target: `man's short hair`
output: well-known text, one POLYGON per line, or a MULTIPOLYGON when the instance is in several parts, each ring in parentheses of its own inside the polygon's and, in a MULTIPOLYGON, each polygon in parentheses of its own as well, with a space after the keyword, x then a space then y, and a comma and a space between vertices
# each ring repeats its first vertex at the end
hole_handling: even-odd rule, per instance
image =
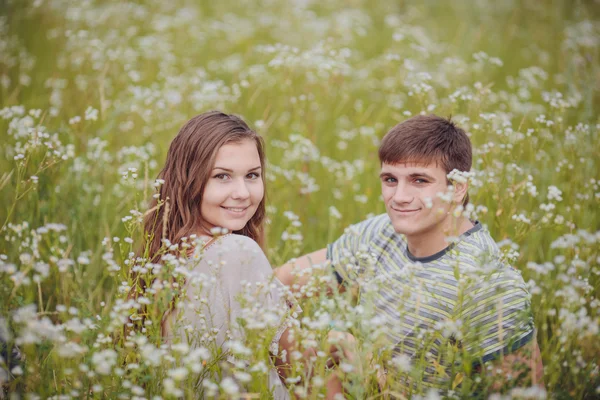
MULTIPOLYGON (((396 125, 384 136, 379 148, 379 159, 382 164, 416 163, 423 164, 439 163, 444 170, 448 173, 455 169, 465 172, 470 171, 472 163, 472 147, 471 142, 464 130, 456 126, 451 120, 434 115, 418 115, 396 125)), ((464 200, 463 205, 468 204, 469 198, 468 193, 464 200)))

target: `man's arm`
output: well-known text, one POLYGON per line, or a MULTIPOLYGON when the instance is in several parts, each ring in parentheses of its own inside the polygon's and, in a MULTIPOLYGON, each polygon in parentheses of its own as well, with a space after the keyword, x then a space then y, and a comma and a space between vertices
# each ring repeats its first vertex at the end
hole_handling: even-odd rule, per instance
POLYGON ((325 248, 302 256, 275 269, 274 273, 279 280, 285 285, 290 287, 293 292, 298 292, 301 288, 307 284, 310 279, 311 275, 310 267, 315 264, 323 264, 327 259, 327 250, 325 248))
POLYGON ((534 336, 533 340, 517 350, 498 359, 486 363, 483 367, 488 369, 488 373, 494 378, 494 382, 492 386, 492 390, 499 390, 504 387, 517 385, 522 386, 538 386, 544 388, 543 375, 543 366, 539 347, 537 341, 534 336))

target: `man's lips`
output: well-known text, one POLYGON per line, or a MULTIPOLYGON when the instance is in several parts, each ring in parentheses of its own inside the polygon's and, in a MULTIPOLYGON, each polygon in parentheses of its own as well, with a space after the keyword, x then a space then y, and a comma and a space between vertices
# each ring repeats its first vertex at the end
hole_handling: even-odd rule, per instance
POLYGON ((397 209, 393 207, 391 207, 394 211, 400 214, 407 215, 415 213, 421 210, 422 209, 397 209))

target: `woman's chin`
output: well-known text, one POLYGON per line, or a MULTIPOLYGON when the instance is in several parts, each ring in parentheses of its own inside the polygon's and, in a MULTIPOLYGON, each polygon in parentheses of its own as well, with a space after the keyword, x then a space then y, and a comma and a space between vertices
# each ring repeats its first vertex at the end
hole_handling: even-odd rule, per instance
POLYGON ((231 223, 223 224, 223 228, 227 229, 229 232, 233 232, 242 230, 246 225, 246 223, 242 223, 238 222, 239 223, 231 223))
POLYGON ((232 232, 239 231, 243 229, 248 223, 249 219, 242 217, 236 216, 235 218, 227 217, 210 219, 206 221, 211 227, 215 227, 224 228, 228 230, 226 231, 232 232))

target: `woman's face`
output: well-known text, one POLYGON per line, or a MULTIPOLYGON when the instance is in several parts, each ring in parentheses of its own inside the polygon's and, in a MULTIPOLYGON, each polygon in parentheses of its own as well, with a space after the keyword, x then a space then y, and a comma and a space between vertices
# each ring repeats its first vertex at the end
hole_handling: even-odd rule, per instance
POLYGON ((215 227, 225 228, 231 231, 240 231, 253 216, 264 195, 264 186, 262 178, 262 167, 256 145, 253 140, 248 139, 240 142, 223 145, 217 152, 216 160, 203 193, 201 205, 201 215, 206 224, 204 228, 208 232, 215 227))

